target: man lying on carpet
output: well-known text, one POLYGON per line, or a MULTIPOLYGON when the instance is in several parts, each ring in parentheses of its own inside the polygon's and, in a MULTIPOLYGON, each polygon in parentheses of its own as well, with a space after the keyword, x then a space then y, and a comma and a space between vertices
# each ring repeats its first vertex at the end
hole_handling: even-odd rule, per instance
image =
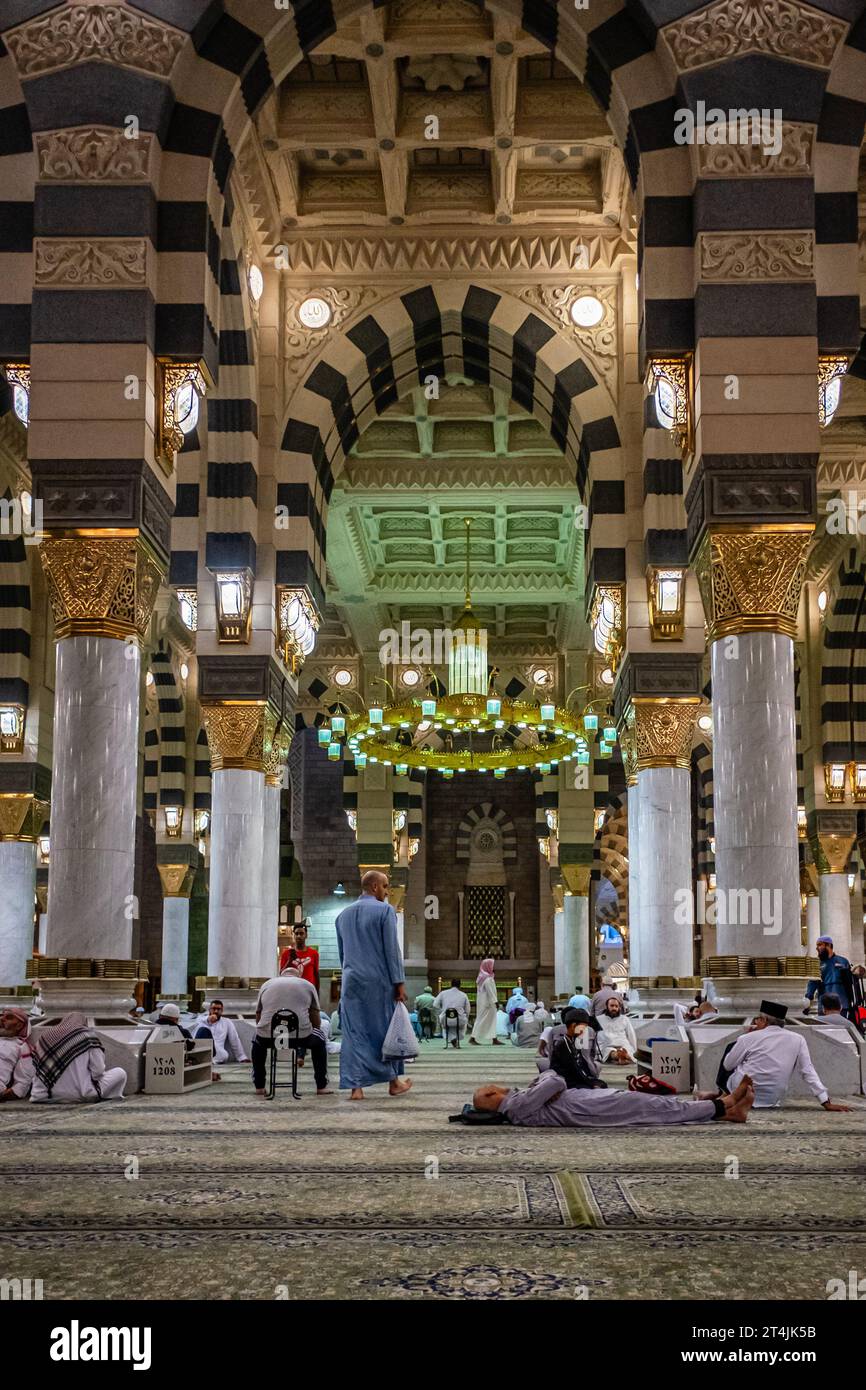
POLYGON ((500 1112, 510 1124, 526 1126, 589 1127, 618 1127, 698 1123, 716 1120, 744 1123, 754 1101, 754 1092, 750 1077, 744 1076, 733 1093, 714 1100, 698 1101, 612 1089, 568 1089, 564 1079, 551 1070, 540 1076, 524 1090, 491 1083, 477 1089, 472 1097, 475 1110, 500 1112))

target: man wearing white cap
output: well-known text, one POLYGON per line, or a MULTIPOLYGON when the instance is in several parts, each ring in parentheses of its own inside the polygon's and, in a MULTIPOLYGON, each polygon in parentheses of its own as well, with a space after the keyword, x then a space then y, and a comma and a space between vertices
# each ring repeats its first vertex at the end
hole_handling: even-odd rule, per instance
POLYGON ((753 1020, 749 1031, 744 1034, 730 1047, 722 1061, 722 1072, 730 1073, 725 1089, 732 1093, 746 1075, 754 1081, 755 1108, 766 1108, 779 1105, 784 1099, 795 1070, 799 1072, 806 1085, 826 1111, 848 1111, 850 1107, 833 1103, 812 1064, 806 1040, 802 1033, 784 1029, 787 1006, 766 1000, 761 1002, 761 1011, 753 1020))
POLYGON ((812 997, 827 993, 836 994, 842 1002, 843 1013, 849 1017, 853 1002, 852 972, 850 963, 846 958, 835 954, 832 938, 828 934, 817 938, 816 949, 820 962, 821 980, 810 980, 806 990, 804 1015, 810 1012, 812 997))

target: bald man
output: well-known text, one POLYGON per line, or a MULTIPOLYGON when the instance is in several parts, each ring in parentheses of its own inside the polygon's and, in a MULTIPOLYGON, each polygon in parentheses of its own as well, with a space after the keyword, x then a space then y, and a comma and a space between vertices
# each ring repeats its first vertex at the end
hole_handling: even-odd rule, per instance
POLYGON ((340 1054, 340 1086, 351 1091, 350 1100, 364 1100, 364 1086, 388 1082, 390 1096, 404 1095, 410 1089, 412 1082, 403 1076, 403 1062, 399 1060, 382 1061, 382 1047, 397 1002, 405 1003, 404 970, 397 934, 396 914, 387 901, 389 882, 387 874, 370 869, 362 876, 360 897, 337 916, 336 927, 342 975, 340 1007, 342 1042, 340 1054))

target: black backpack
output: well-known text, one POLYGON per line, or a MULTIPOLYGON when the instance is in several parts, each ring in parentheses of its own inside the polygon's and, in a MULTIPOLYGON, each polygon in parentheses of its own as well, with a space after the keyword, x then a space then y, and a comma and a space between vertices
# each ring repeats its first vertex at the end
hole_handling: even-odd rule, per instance
POLYGON ((497 1111, 487 1111, 475 1109, 471 1104, 465 1103, 460 1114, 448 1116, 449 1123, 459 1123, 467 1125, 500 1125, 508 1123, 507 1116, 497 1111))

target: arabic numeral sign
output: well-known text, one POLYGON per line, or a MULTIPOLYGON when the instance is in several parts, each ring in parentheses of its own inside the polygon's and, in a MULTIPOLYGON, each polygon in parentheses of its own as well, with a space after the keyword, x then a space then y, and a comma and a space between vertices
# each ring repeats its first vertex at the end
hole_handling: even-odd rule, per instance
POLYGON ((174 1059, 157 1056, 153 1058, 153 1074, 159 1076, 174 1076, 176 1073, 176 1065, 174 1059))

